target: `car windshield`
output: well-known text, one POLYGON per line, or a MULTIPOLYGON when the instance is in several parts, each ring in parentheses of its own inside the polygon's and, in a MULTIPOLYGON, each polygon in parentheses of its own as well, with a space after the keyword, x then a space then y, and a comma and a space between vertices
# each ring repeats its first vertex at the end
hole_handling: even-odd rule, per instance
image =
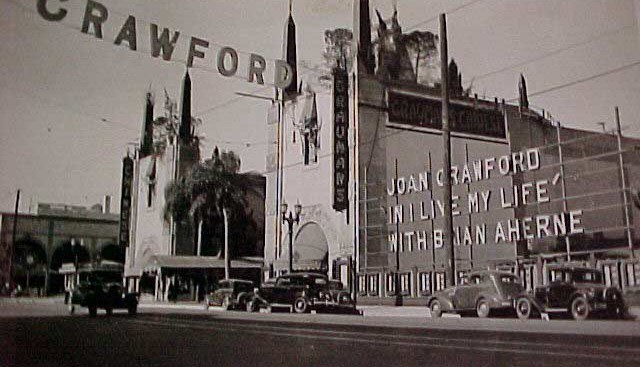
POLYGON ((596 283, 602 283, 602 275, 599 271, 591 270, 585 270, 579 269, 581 270, 574 270, 573 275, 573 279, 575 282, 596 283))
POLYGON ((253 285, 252 283, 244 282, 238 282, 236 283, 235 284, 235 290, 238 291, 249 291, 253 289, 253 285))
POLYGON ((499 278, 501 283, 519 283, 518 278, 512 275, 501 275, 499 278))
POLYGON ((80 273, 81 282, 94 283, 122 283, 122 273, 118 272, 102 271, 94 271, 92 272, 80 273))

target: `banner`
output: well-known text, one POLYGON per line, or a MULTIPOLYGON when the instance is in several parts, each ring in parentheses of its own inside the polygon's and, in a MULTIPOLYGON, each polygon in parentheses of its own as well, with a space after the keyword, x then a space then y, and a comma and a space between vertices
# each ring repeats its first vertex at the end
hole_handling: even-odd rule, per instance
POLYGON ((349 159, 348 138, 349 109, 348 106, 348 75, 346 71, 341 69, 336 69, 333 74, 334 78, 333 87, 333 129, 334 133, 333 140, 333 156, 334 160, 333 185, 334 196, 333 201, 333 208, 337 211, 342 211, 348 208, 349 159))
POLYGON ((133 159, 128 156, 123 159, 121 194, 120 213, 118 242, 120 246, 127 247, 129 246, 129 228, 131 213, 131 194, 133 178, 133 172, 134 164, 133 159))

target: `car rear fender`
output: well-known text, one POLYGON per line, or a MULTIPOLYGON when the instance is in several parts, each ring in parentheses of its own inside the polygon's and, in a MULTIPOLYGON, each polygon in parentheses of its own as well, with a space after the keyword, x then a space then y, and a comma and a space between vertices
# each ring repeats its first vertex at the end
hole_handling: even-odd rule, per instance
POLYGON ((441 310, 445 311, 449 311, 454 309, 453 303, 448 299, 441 297, 436 296, 432 296, 427 299, 426 307, 430 307, 431 303, 434 299, 439 301, 441 306, 441 310))
POLYGON ((515 302, 519 299, 524 298, 528 299, 533 308, 538 312, 545 312, 545 306, 535 298, 535 297, 528 293, 523 293, 525 294, 521 294, 514 298, 515 302))

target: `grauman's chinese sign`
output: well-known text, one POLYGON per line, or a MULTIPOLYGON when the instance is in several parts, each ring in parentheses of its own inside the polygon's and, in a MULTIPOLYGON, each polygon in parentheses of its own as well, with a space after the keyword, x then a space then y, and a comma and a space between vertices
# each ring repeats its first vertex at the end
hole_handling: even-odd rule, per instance
MULTIPOLYGON (((444 216, 444 202, 433 197, 432 171, 425 171, 403 177, 393 178, 387 188, 388 197, 411 195, 411 202, 395 205, 395 199, 387 209, 387 222, 390 228, 389 247, 391 251, 395 251, 399 242, 402 251, 425 250, 429 244, 436 248, 443 247, 443 230, 434 225, 430 231, 416 230, 395 233, 396 224, 437 220, 444 216)), ((539 213, 535 215, 499 220, 490 226, 485 223, 454 227, 453 232, 453 245, 485 245, 488 241, 496 244, 583 233, 582 218, 582 210, 572 210, 566 213, 539 213)), ((470 190, 462 196, 452 195, 452 217, 491 212, 502 209, 510 209, 531 205, 539 207, 543 204, 551 202, 550 193, 553 186, 560 185, 560 173, 556 173, 553 177, 526 182, 520 182, 515 185, 493 187, 476 191, 470 190)), ((540 155, 538 149, 530 149, 523 152, 516 152, 498 157, 493 157, 472 161, 459 166, 452 166, 451 177, 452 185, 470 185, 477 182, 488 181, 500 176, 508 177, 521 172, 540 170, 540 155)), ((443 169, 435 171, 435 184, 439 187, 443 186, 443 169)))
MULTIPOLYGON (((172 61, 173 52, 180 36, 180 30, 172 31, 164 27, 160 33, 157 24, 149 23, 151 56, 155 58, 161 56, 164 61, 172 61)), ((97 39, 103 39, 103 24, 107 22, 109 13, 107 7, 96 1, 88 0, 86 6, 82 23, 81 32, 87 34, 92 33, 97 39)), ((239 60, 237 51, 230 47, 222 47, 217 54, 217 69, 220 74, 226 77, 234 76, 238 69, 239 60)), ((130 51, 137 51, 137 24, 135 16, 129 15, 121 27, 114 40, 114 45, 122 45, 125 41, 130 51)), ((259 84, 264 84, 264 74, 267 70, 266 60, 258 54, 250 53, 248 61, 248 68, 247 81, 259 84)), ((283 60, 275 60, 273 67, 273 84, 279 88, 285 88, 291 83, 293 75, 292 67, 283 60)), ((67 15, 68 11, 59 4, 56 10, 54 5, 48 5, 49 0, 37 0, 37 11, 44 20, 55 22, 62 21, 67 15)), ((205 51, 211 42, 191 35, 187 57, 187 67, 193 66, 194 58, 205 59, 205 51)), ((52 2, 62 3, 68 0, 57 0, 52 2)))
MULTIPOLYGON (((389 121, 415 126, 439 130, 442 128, 441 101, 415 97, 390 92, 388 97, 389 111, 389 121)), ((454 132, 470 134, 502 139, 506 138, 506 130, 503 114, 498 110, 471 108, 452 103, 450 105, 450 112, 451 130, 454 132)))
POLYGON ((348 208, 349 159, 348 138, 348 125, 349 119, 348 96, 348 76, 346 71, 341 69, 335 69, 334 74, 333 107, 334 121, 334 175, 333 179, 334 189, 334 193, 333 208, 337 211, 341 211, 348 208))
POLYGON ((120 246, 127 247, 129 246, 129 227, 131 212, 131 196, 133 177, 133 172, 134 164, 133 159, 128 156, 123 159, 121 191, 120 216, 119 227, 119 238, 118 242, 120 246))

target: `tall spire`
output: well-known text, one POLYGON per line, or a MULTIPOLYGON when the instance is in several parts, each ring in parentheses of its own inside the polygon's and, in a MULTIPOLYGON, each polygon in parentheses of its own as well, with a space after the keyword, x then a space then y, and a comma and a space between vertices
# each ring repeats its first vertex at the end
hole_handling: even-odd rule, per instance
POLYGON ((358 37, 357 45, 358 65, 365 74, 373 74, 375 70, 375 58, 373 52, 371 40, 371 24, 369 2, 368 0, 359 0, 354 2, 354 16, 357 18, 353 20, 357 29, 357 33, 356 37, 358 37))
POLYGON ((297 59, 296 36, 296 27, 292 15, 292 0, 289 0, 289 15, 286 23, 285 30, 283 50, 284 55, 283 56, 285 60, 292 68, 293 74, 291 82, 284 90, 283 96, 284 100, 293 98, 296 95, 298 83, 297 78, 297 59))
POLYGON ((147 91, 146 95, 145 108, 143 126, 141 139, 141 143, 139 153, 139 157, 143 158, 151 154, 153 150, 153 121, 154 117, 153 114, 154 106, 153 97, 151 91, 147 91))
POLYGON ((523 75, 524 74, 520 74, 519 89, 519 105, 521 109, 528 109, 529 107, 528 97, 527 92, 526 81, 523 75))
POLYGON ((182 97, 181 113, 181 117, 179 129, 179 138, 180 142, 185 143, 189 143, 191 140, 191 80, 187 68, 183 82, 182 97))

